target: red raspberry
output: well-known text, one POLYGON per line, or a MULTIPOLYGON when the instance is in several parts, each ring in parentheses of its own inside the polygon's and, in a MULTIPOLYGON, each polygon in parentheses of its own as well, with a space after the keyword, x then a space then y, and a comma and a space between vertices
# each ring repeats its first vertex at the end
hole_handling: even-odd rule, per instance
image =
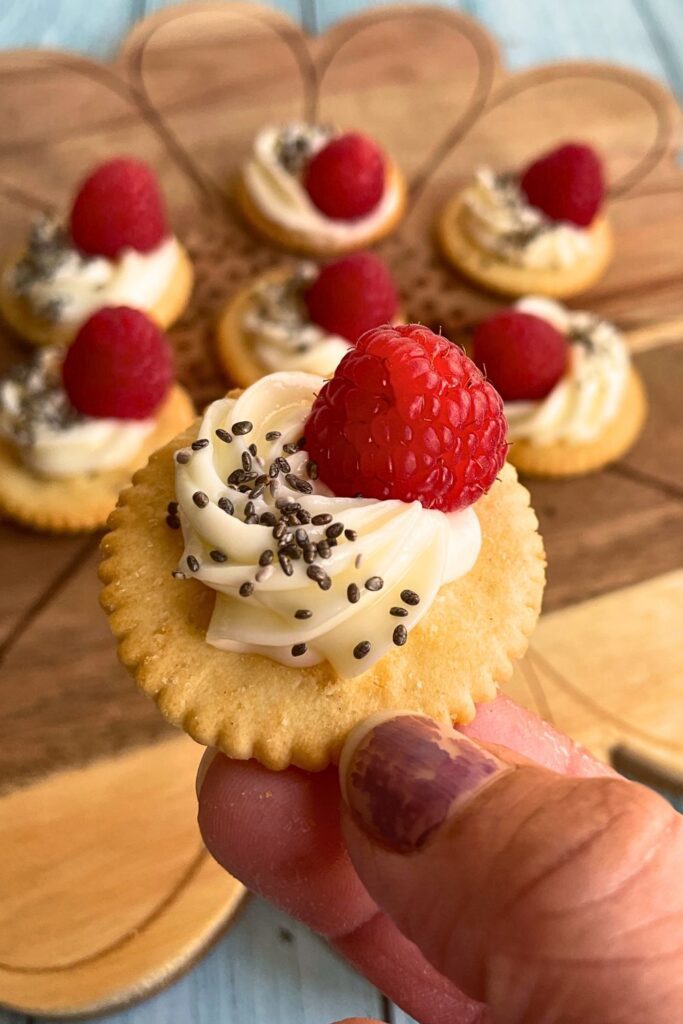
POLYGON ((540 400, 549 393, 566 371, 569 351, 567 340, 552 324, 542 318, 513 309, 505 309, 493 315, 478 325, 474 335, 473 348, 473 360, 486 374, 488 379, 505 400, 540 400))
POLYGON ((351 220, 367 215, 377 206, 383 194, 385 179, 385 159, 379 147, 370 139, 362 135, 352 133, 335 138, 316 154, 308 164, 304 177, 304 185, 315 206, 331 219, 351 220))
POLYGON ((71 211, 70 224, 71 237, 76 247, 86 254, 104 256, 114 260, 123 249, 130 248, 145 253, 157 247, 169 233, 166 209, 155 174, 147 164, 130 158, 114 158, 99 166, 83 182, 77 194, 71 211))
POLYGON ((166 395, 173 377, 171 349, 166 337, 153 321, 141 311, 126 307, 105 307, 93 314, 81 327, 66 354, 62 369, 63 385, 73 408, 90 417, 126 419, 145 419, 152 415, 166 395))
POLYGON ((396 313, 398 302, 397 292, 388 269, 378 257, 367 251, 349 255, 332 263, 321 269, 316 279, 306 291, 303 297, 311 320, 330 333, 335 334, 355 343, 365 331, 382 324, 389 323, 396 313))
POLYGON ((550 218, 556 221, 566 221, 582 227, 589 226, 599 211, 604 199, 605 185, 601 161, 593 149, 585 145, 569 143, 546 154, 530 164, 521 176, 520 185, 530 204, 541 210, 550 218))
POLYGON ((449 512, 469 506, 490 488, 506 457, 506 423, 500 397, 474 364, 460 349, 421 325, 378 327, 366 333, 341 361, 333 378, 320 389, 305 428, 306 444, 310 457, 317 462, 319 475, 335 494, 421 502, 423 506, 449 512))

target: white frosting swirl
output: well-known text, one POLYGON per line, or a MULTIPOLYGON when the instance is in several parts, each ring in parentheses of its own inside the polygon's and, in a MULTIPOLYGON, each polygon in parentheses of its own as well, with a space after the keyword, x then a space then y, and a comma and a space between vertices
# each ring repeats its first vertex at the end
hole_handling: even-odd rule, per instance
MULTIPOLYGON (((362 242, 394 216, 401 202, 400 190, 396 181, 390 176, 378 205, 368 215, 352 220, 336 220, 328 217, 314 205, 302 184, 298 174, 287 169, 278 158, 279 140, 283 132, 298 128, 305 132, 306 126, 289 125, 282 127, 269 127, 262 130, 256 138, 252 155, 243 170, 244 183, 254 203, 272 222, 311 239, 314 243, 343 247, 362 242)), ((312 153, 318 152, 329 139, 322 134, 312 140, 312 153)))
POLYGON ((314 373, 324 377, 330 377, 350 347, 347 340, 326 330, 308 319, 302 301, 301 292, 317 275, 317 268, 312 263, 301 263, 293 273, 284 278, 266 278, 253 289, 243 321, 243 325, 257 359, 268 372, 294 370, 314 373))
MULTIPOLYGON (((322 378, 294 371, 266 376, 236 398, 219 400, 208 407, 197 437, 209 441, 202 449, 176 456, 176 492, 185 545, 177 575, 194 576, 216 591, 216 601, 206 640, 220 649, 264 655, 283 664, 309 666, 328 659, 341 677, 359 676, 392 647, 394 629, 402 624, 410 631, 429 609, 441 586, 469 572, 477 558, 482 540, 479 523, 474 507, 449 514, 423 508, 419 502, 334 497, 320 481, 306 478, 306 452, 286 456, 292 472, 310 486, 311 493, 302 493, 280 476, 272 491, 269 485, 254 499, 225 484, 229 476, 240 467, 250 444, 256 444, 259 462, 250 471, 266 474, 272 461, 282 454, 282 446, 300 438, 322 378), (291 561, 291 576, 279 564, 272 525, 245 522, 245 503, 253 499, 255 515, 281 513, 276 503, 284 498, 299 503, 311 516, 328 515, 358 536, 353 541, 341 533, 328 558, 316 555, 313 569, 303 558, 291 561), (233 431, 232 424, 242 421, 253 423, 253 430, 240 437, 233 431), (323 590, 307 573, 320 569, 330 582, 323 590), (405 589, 419 593, 419 605, 406 604, 400 596, 405 589), (354 648, 367 639, 371 650, 361 660, 354 656, 354 648), (262 567, 258 562, 265 550, 275 552, 273 565, 262 567), (360 600, 352 604, 347 595, 350 584, 360 589, 360 600), (226 497, 235 506, 232 516, 217 504, 226 497), (219 428, 234 435, 230 444, 216 437, 219 428), (405 618, 389 615, 393 606, 406 608, 405 618), (267 442, 265 434, 277 430, 282 437, 267 442), (295 618, 296 610, 309 610, 310 618, 295 618), (305 643, 305 652, 295 656, 292 648, 305 643), (373 589, 373 576, 382 579, 381 589, 373 589), (239 595, 245 583, 248 596, 239 595)), ((307 524, 302 527, 314 543, 323 539, 328 525, 307 524)))
POLYGON ((126 305, 146 311, 152 310, 172 279, 179 257, 178 241, 170 236, 152 251, 145 253, 126 248, 114 261, 99 255, 88 259, 73 248, 60 249, 48 274, 22 277, 20 284, 15 265, 5 269, 3 284, 5 288, 18 293, 26 300, 36 315, 45 316, 57 323, 69 326, 78 326, 97 310, 105 306, 126 305))
POLYGON ((39 351, 31 364, 15 368, 0 384, 0 434, 14 445, 23 463, 33 472, 47 478, 65 478, 104 471, 128 464, 138 452, 145 438, 155 427, 155 418, 140 420, 88 417, 78 414, 70 405, 61 385, 60 367, 63 353, 60 349, 46 348, 39 351))
POLYGON ((593 243, 590 232, 570 223, 553 221, 540 210, 530 205, 513 178, 509 176, 498 176, 487 167, 476 172, 474 183, 463 192, 463 216, 465 229, 471 238, 480 248, 510 263, 528 268, 548 270, 567 268, 586 259, 591 253, 593 243))
POLYGON ((615 326, 587 312, 569 310, 554 301, 539 297, 528 297, 515 304, 517 309, 546 320, 567 336, 570 343, 570 355, 567 372, 544 399, 530 402, 524 401, 505 402, 504 410, 508 423, 508 436, 511 441, 526 439, 538 445, 549 445, 557 442, 578 443, 594 441, 619 412, 629 374, 630 360, 626 344, 615 326))

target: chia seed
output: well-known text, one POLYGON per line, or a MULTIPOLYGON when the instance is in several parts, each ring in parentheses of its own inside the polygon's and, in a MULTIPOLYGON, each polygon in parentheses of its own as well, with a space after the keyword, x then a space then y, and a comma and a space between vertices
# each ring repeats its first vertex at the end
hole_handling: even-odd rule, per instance
POLYGON ((365 657, 370 652, 371 648, 371 644, 369 640, 364 640, 359 643, 354 647, 353 652, 354 657, 359 660, 365 657))
POLYGON ((393 643, 397 646, 402 646, 407 642, 408 634, 406 627, 402 624, 400 624, 395 627, 392 636, 393 643))

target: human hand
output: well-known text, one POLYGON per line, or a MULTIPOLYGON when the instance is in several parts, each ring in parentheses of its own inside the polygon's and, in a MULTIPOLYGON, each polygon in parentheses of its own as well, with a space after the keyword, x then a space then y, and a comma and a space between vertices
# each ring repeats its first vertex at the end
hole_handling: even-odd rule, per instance
POLYGON ((336 769, 312 775, 295 769, 273 774, 254 762, 238 762, 208 751, 199 774, 199 821, 206 844, 218 861, 250 888, 323 935, 381 990, 424 1024, 670 1024, 683 1019, 683 819, 656 793, 620 778, 547 725, 502 696, 480 708, 475 723, 460 732, 440 729, 428 719, 411 716, 386 719, 368 732, 366 723, 348 737, 340 769, 345 798, 341 797, 336 769))

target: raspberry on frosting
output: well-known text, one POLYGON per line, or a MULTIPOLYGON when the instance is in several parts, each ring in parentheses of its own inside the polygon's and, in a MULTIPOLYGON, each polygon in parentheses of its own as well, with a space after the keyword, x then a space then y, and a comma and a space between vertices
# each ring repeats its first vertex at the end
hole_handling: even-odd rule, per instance
POLYGON ((467 507, 490 488, 506 457, 506 423, 500 396, 475 365, 459 348, 421 325, 379 327, 366 333, 341 361, 333 378, 324 385, 315 401, 305 428, 307 450, 318 466, 319 477, 337 495, 360 495, 383 499, 418 500, 426 507, 448 512, 467 507))
POLYGON ((167 394, 173 378, 171 349, 166 337, 153 321, 141 311, 127 307, 105 307, 94 314, 83 324, 66 354, 62 368, 63 385, 72 406, 84 415, 100 418, 145 419, 153 414, 167 394))
POLYGON ((370 139, 358 133, 349 133, 333 139, 312 158, 304 172, 304 186, 315 206, 329 218, 337 220, 353 220, 367 215, 377 206, 383 195, 385 183, 385 159, 381 149, 370 139))
POLYGON ((567 143, 545 154, 530 164, 521 175, 520 186, 530 204, 544 212, 552 220, 569 222, 581 227, 588 227, 596 217, 603 203, 605 192, 604 176, 601 161, 593 149, 585 144, 567 143))
POLYGON ((75 246, 84 253, 114 259, 124 250, 129 248, 145 253, 157 248, 170 233, 165 205, 155 174, 147 164, 131 158, 122 157, 110 160, 97 167, 82 183, 73 204, 70 217, 70 233, 75 246))
POLYGON ((567 370, 569 355, 569 345, 564 335, 545 319, 514 309, 504 309, 481 322, 476 329, 473 342, 473 359, 505 401, 539 400, 548 395, 567 370))
POLYGON ((335 261, 321 269, 317 277, 304 293, 303 297, 310 319, 330 333, 340 336, 353 343, 366 331, 374 327, 390 322, 396 313, 398 305, 397 291, 388 268, 377 256, 368 252, 358 252, 335 261))

